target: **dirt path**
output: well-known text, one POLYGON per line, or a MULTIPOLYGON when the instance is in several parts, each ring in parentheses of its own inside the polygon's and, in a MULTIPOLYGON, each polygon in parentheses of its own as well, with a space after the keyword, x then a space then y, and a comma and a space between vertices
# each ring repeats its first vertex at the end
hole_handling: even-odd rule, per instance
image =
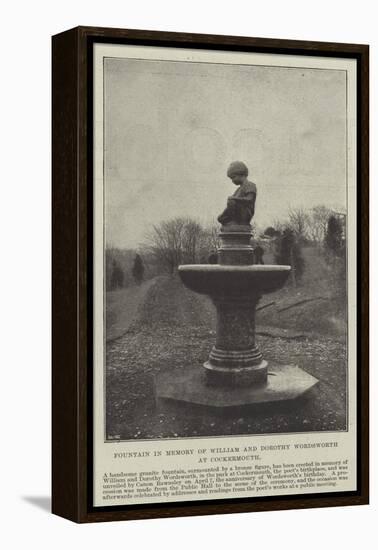
POLYGON ((193 410, 177 410, 170 413, 158 411, 155 406, 153 378, 159 372, 185 368, 188 364, 200 366, 207 358, 215 337, 214 310, 205 297, 195 294, 184 288, 177 278, 161 277, 151 284, 137 310, 136 318, 130 324, 126 334, 107 344, 107 430, 110 438, 118 439, 213 436, 217 435, 336 430, 344 430, 346 425, 346 358, 345 344, 333 338, 322 337, 291 339, 278 337, 258 336, 258 342, 268 362, 282 364, 295 364, 317 377, 320 381, 308 400, 290 408, 284 407, 243 413, 243 416, 222 418, 213 413, 193 410))
POLYGON ((107 292, 106 297, 106 340, 111 341, 126 333, 131 324, 135 319, 139 307, 144 301, 146 295, 151 286, 156 283, 156 279, 151 279, 138 286, 134 285, 123 289, 107 292))

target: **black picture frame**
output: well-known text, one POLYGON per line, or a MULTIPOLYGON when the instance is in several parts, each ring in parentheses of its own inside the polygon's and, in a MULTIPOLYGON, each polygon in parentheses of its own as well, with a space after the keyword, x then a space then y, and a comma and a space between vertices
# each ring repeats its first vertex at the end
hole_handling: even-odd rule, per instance
POLYGON ((369 317, 369 47, 364 45, 197 34, 89 27, 78 27, 55 35, 52 39, 52 146, 52 251, 53 255, 52 318, 52 512, 78 523, 165 517, 368 504, 369 492, 369 405, 368 401, 369 317), (92 368, 93 350, 92 326, 93 276, 92 270, 93 244, 93 194, 92 183, 93 137, 92 108, 93 46, 97 43, 107 43, 194 48, 235 51, 353 58, 357 61, 357 262, 358 314, 357 318, 358 366, 357 378, 358 476, 357 490, 352 492, 187 502, 94 507, 92 490, 93 474, 92 394, 93 378, 92 368))

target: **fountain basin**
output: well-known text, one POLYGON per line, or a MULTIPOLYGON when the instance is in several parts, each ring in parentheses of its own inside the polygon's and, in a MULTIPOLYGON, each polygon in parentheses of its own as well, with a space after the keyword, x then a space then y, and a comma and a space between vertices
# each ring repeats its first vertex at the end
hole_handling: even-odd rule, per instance
POLYGON ((191 265, 181 265, 178 269, 179 275, 183 283, 190 289, 198 293, 206 294, 212 296, 242 294, 254 293, 259 294, 272 292, 282 287, 285 283, 290 273, 290 266, 286 265, 221 265, 193 264, 191 265))

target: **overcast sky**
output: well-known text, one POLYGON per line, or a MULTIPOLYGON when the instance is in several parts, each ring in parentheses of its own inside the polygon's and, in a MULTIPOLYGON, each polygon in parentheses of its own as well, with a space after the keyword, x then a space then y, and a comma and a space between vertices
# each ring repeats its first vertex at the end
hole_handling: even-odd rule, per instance
POLYGON ((341 208, 346 206, 346 75, 345 71, 145 60, 106 59, 104 72, 105 84, 105 165, 106 239, 108 244, 123 248, 137 248, 150 226, 173 216, 191 216, 205 222, 215 218, 225 207, 227 197, 236 189, 226 175, 228 164, 234 160, 242 160, 249 166, 249 179, 256 183, 258 192, 254 222, 264 228, 276 218, 284 218, 289 206, 310 208, 319 204, 341 208))

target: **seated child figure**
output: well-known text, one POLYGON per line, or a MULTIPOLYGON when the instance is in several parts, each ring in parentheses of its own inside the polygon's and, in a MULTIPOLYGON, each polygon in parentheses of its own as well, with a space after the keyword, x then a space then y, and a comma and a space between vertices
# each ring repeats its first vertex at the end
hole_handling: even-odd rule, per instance
POLYGON ((257 190, 256 185, 247 179, 248 173, 248 168, 242 161, 233 161, 230 165, 227 171, 227 175, 238 188, 236 190, 233 195, 228 198, 226 208, 217 218, 222 225, 230 224, 243 225, 249 225, 254 214, 257 190))

